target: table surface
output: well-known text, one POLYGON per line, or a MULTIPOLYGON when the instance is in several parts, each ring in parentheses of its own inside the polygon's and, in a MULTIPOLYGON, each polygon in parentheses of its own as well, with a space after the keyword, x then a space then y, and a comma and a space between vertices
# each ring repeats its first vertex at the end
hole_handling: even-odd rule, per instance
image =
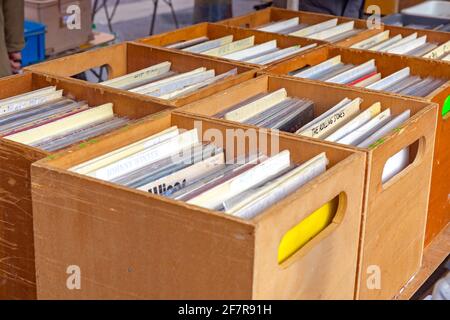
POLYGON ((51 55, 46 59, 49 60, 56 59, 77 53, 78 53, 90 50, 95 49, 102 46, 111 44, 115 39, 115 35, 107 33, 101 32, 95 32, 94 30, 93 35, 93 39, 87 43, 76 48, 65 51, 66 52, 59 53, 55 55, 51 55))
POLYGON ((441 232, 424 250, 422 266, 418 273, 411 280, 401 291, 395 298, 398 300, 410 300, 413 296, 445 260, 448 256, 450 251, 450 224, 448 224, 441 232))
MULTIPOLYGON (((422 268, 419 271, 411 280, 399 293, 394 299, 401 300, 407 300, 412 298, 413 296, 436 270, 444 261, 448 257, 450 250, 450 224, 448 224, 426 249, 424 249, 422 268)), ((49 58, 52 59, 59 58, 73 53, 91 50, 104 45, 112 43, 116 37, 112 34, 100 32, 94 32, 94 39, 88 43, 77 48, 57 55, 49 58)))

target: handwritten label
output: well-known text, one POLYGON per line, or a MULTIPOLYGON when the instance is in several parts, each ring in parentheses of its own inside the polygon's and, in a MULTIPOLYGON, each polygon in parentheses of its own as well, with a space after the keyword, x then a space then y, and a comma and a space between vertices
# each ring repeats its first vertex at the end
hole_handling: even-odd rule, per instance
POLYGON ((24 100, 17 102, 0 106, 0 114, 8 113, 17 111, 32 107, 52 101, 62 97, 62 91, 58 91, 54 93, 49 95, 45 95, 39 96, 26 100, 24 100))
POLYGON ((319 123, 318 125, 311 128, 312 133, 312 137, 317 137, 315 136, 321 135, 319 134, 328 128, 328 127, 333 125, 339 121, 340 119, 344 118, 346 114, 344 110, 335 114, 328 118, 324 121, 319 123))
POLYGON ((222 56, 232 52, 245 49, 254 44, 254 37, 252 37, 241 40, 228 44, 216 49, 211 50, 211 52, 205 52, 205 54, 213 55, 218 56, 222 56))

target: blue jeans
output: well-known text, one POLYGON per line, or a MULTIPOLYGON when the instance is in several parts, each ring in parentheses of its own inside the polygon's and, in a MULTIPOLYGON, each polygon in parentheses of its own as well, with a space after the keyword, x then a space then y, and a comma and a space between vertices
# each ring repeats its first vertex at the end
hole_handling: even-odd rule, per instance
POLYGON ((194 10, 194 23, 205 22, 214 22, 232 17, 232 0, 196 0, 194 10))

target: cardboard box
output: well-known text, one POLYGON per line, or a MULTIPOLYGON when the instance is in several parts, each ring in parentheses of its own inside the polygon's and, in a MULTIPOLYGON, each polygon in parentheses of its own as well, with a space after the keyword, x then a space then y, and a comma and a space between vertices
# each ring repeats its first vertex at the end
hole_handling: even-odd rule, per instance
POLYGON ((305 23, 309 25, 313 25, 336 18, 338 19, 338 24, 354 21, 355 23, 355 28, 363 30, 361 32, 340 42, 344 42, 350 39, 357 42, 358 42, 377 33, 376 31, 368 29, 366 21, 361 19, 355 19, 344 17, 337 17, 332 15, 301 11, 297 11, 278 8, 270 7, 263 10, 252 12, 248 14, 221 21, 220 24, 237 27, 254 29, 273 22, 281 21, 299 17, 301 23, 305 23))
POLYGON ((166 100, 129 92, 123 90, 111 88, 97 84, 90 84, 112 92, 120 92, 129 96, 165 104, 169 103, 174 106, 181 106, 207 96, 218 91, 222 90, 254 77, 256 72, 253 69, 238 63, 231 63, 208 58, 191 55, 130 43, 123 43, 108 47, 69 56, 58 59, 52 60, 28 67, 26 70, 55 76, 68 78, 97 67, 106 66, 108 73, 108 79, 119 77, 148 67, 162 62, 169 61, 172 63, 171 69, 177 72, 187 72, 200 67, 204 67, 216 70, 216 74, 224 73, 233 69, 237 68, 238 72, 237 76, 230 77, 217 83, 198 90, 194 93, 178 98, 170 100, 166 100))
POLYGON ((67 50, 76 48, 92 39, 91 0, 25 0, 25 18, 29 20, 36 21, 45 24, 47 28, 46 39, 46 51, 47 55, 53 55, 67 50), (70 6, 77 6, 79 9, 80 29, 69 29, 67 25, 68 20, 73 14, 70 6))
POLYGON ((352 299, 354 294, 356 267, 364 181, 365 155, 360 152, 291 137, 255 133, 254 140, 248 135, 245 139, 245 148, 239 148, 236 134, 241 126, 174 113, 88 145, 83 151, 61 153, 56 159, 39 162, 32 169, 38 287, 38 299, 320 299, 352 299), (237 156, 246 152, 251 140, 270 153, 273 139, 279 140, 279 150, 290 149, 293 162, 303 162, 322 152, 326 152, 330 161, 329 170, 252 220, 244 220, 140 191, 130 189, 70 172, 67 168, 124 146, 174 125, 186 129, 192 129, 200 119, 201 125, 199 131, 203 140, 208 141, 207 133, 221 134, 225 139, 224 146, 228 145, 227 153, 235 151, 237 156), (278 264, 278 249, 284 234, 313 212, 339 195, 339 205, 335 218, 329 226, 282 264, 278 264), (71 265, 78 266, 81 273, 81 290, 68 290, 66 268, 71 265))
MULTIPOLYGON (((51 158, 54 154, 8 140, 0 138, 0 240, 0 293, 0 299, 36 299, 36 294, 33 237, 33 215, 31 197, 30 167, 33 162, 47 157, 51 158)), ((116 114, 134 119, 140 119, 166 110, 171 107, 137 99, 132 99, 124 95, 104 91, 100 88, 95 88, 69 80, 62 80, 36 74, 26 73, 26 74, 0 79, 0 99, 13 96, 48 86, 56 86, 64 91, 64 95, 88 102, 90 106, 95 106, 110 102, 114 103, 114 110, 116 114)), ((77 148, 81 149, 96 139, 92 139, 85 143, 79 144, 77 148)))
MULTIPOLYGON (((285 48, 297 45, 306 46, 315 43, 319 46, 326 44, 326 42, 299 37, 295 37, 259 31, 226 26, 217 24, 205 23, 201 23, 199 24, 183 28, 152 36, 136 40, 135 42, 142 44, 159 47, 164 47, 174 43, 193 39, 205 36, 212 40, 229 35, 234 35, 234 41, 247 38, 251 36, 255 36, 255 44, 259 44, 273 40, 277 40, 277 44, 279 48, 285 48)), ((277 63, 289 58, 288 57, 267 65, 262 65, 240 62, 251 67, 261 69, 277 63)), ((236 61, 222 58, 214 58, 213 59, 237 63, 236 61)), ((173 51, 179 52, 181 50, 169 49, 173 51)), ((206 55, 196 54, 197 55, 205 56, 206 55)))
MULTIPOLYGON (((362 109, 366 109, 377 102, 381 102, 383 110, 389 108, 395 116, 410 108, 413 117, 403 126, 380 141, 378 145, 363 149, 332 143, 326 143, 353 150, 358 150, 366 153, 367 165, 365 196, 359 265, 358 285, 356 299, 392 299, 419 270, 421 265, 429 196, 434 143, 436 128, 437 105, 427 102, 379 93, 368 92, 339 86, 308 81, 290 80, 284 77, 262 76, 220 93, 181 108, 179 112, 193 113, 205 117, 209 117, 259 93, 272 92, 285 87, 290 97, 299 97, 311 99, 315 104, 315 116, 320 115, 346 97, 354 99, 359 97, 363 99, 362 109), (386 161, 391 157, 410 145, 410 165, 389 181, 383 184, 381 178, 386 161), (373 270, 380 272, 381 288, 372 290, 366 284, 374 279, 373 270)), ((281 133, 292 137, 295 134, 281 133)))
MULTIPOLYGON (((268 69, 267 72, 281 75, 285 75, 290 72, 308 65, 315 65, 340 54, 344 63, 361 64, 371 59, 375 59, 378 70, 384 77, 406 67, 410 67, 411 74, 423 77, 429 76, 439 78, 450 79, 450 64, 442 61, 428 60, 417 58, 343 48, 320 48, 310 53, 290 59, 268 69)), ((448 169, 450 166, 450 152, 448 146, 448 139, 450 132, 450 126, 449 115, 442 115, 444 103, 450 94, 450 82, 448 82, 424 98, 413 97, 422 101, 430 101, 439 104, 436 144, 434 159, 432 184, 430 198, 430 204, 427 225, 427 232, 425 245, 429 245, 434 238, 450 221, 450 203, 448 199, 450 192, 450 179, 448 179, 448 169)), ((378 92, 372 90, 362 89, 368 92, 378 92)), ((292 79, 299 79, 289 76, 285 76, 292 79)), ((306 81, 317 81, 304 79, 306 81)), ((337 85, 343 87, 347 87, 344 85, 337 85)))

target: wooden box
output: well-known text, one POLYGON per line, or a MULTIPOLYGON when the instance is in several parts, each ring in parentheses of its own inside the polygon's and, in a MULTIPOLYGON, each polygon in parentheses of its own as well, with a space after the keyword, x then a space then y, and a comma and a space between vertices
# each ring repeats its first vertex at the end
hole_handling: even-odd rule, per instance
POLYGON ((123 90, 101 86, 106 90, 114 92, 122 92, 131 97, 138 97, 148 99, 146 100, 167 104, 167 101, 174 106, 181 106, 207 96, 211 94, 252 78, 255 74, 251 68, 238 63, 231 63, 208 58, 191 55, 130 43, 124 43, 104 48, 77 54, 45 62, 25 68, 30 71, 62 77, 70 77, 91 69, 103 66, 107 66, 108 79, 119 77, 148 67, 162 62, 169 61, 172 63, 171 69, 177 72, 186 72, 191 71, 196 68, 203 67, 216 70, 217 75, 238 68, 238 75, 226 79, 217 83, 198 90, 194 93, 176 99, 166 100, 129 92, 123 90))
MULTIPOLYGON (((437 110, 436 104, 379 93, 365 92, 360 90, 298 80, 294 81, 282 77, 262 76, 212 96, 181 108, 179 112, 193 113, 209 117, 241 101, 260 93, 272 92, 285 87, 289 96, 307 98, 315 102, 315 116, 320 115, 346 97, 354 99, 359 97, 363 99, 362 110, 380 101, 383 109, 391 108, 392 114, 397 115, 409 108, 413 116, 406 124, 382 140, 379 145, 365 149, 339 145, 344 148, 366 152, 367 159, 367 174, 363 223, 362 227, 358 282, 357 299, 392 299, 420 268, 422 256, 429 195, 437 110), (381 180, 383 169, 387 160, 392 156, 410 145, 411 164, 391 180, 383 184, 381 180), (367 286, 366 283, 371 280, 374 265, 381 273, 381 288, 367 286)), ((288 132, 281 135, 293 135, 288 132)), ((326 143, 332 145, 338 145, 334 143, 326 143)))
MULTIPOLYGON (((32 163, 43 158, 50 157, 54 154, 8 140, 0 138, 0 278, 0 299, 35 299, 36 295, 33 237, 33 217, 31 197, 31 191, 30 168, 32 163)), ((26 73, 26 74, 0 79, 0 99, 6 98, 48 86, 56 86, 64 91, 64 95, 88 102, 90 106, 95 106, 110 102, 114 103, 114 110, 116 114, 134 119, 142 118, 168 109, 170 107, 138 99, 131 99, 126 96, 105 91, 72 81, 60 80, 36 74, 26 73)), ((76 147, 80 149, 96 140, 92 139, 76 147)))
POLYGON ((281 21, 294 18, 299 17, 301 23, 305 23, 309 25, 313 25, 332 19, 338 18, 338 24, 353 21, 355 22, 355 28, 363 30, 361 32, 347 39, 340 41, 344 43, 348 40, 359 42, 377 33, 376 30, 372 30, 368 29, 366 20, 344 17, 338 17, 331 15, 318 13, 290 10, 274 7, 270 7, 263 10, 252 12, 248 14, 224 20, 218 23, 225 25, 246 28, 255 29, 266 24, 273 22, 281 21))
MULTIPOLYGON (((414 33, 417 33, 417 37, 427 36, 427 42, 434 43, 441 45, 449 41, 450 39, 450 33, 430 30, 420 29, 415 29, 404 27, 386 25, 382 24, 380 29, 374 29, 374 33, 371 34, 367 33, 363 34, 360 38, 352 38, 332 44, 338 46, 350 48, 350 47, 359 42, 367 39, 386 30, 390 30, 389 37, 393 37, 397 35, 402 35, 403 38, 408 36, 414 33)), ((427 59, 428 58, 417 57, 415 58, 427 59)), ((435 61, 433 58, 429 60, 435 61)))
POLYGON ((292 137, 262 134, 240 140, 247 150, 252 140, 270 153, 272 142, 278 141, 280 150, 290 150, 294 162, 302 162, 322 152, 326 152, 330 160, 329 170, 252 220, 244 220, 140 191, 130 189, 70 172, 68 168, 136 141, 174 125, 188 130, 198 126, 201 139, 208 142, 207 133, 221 134, 226 140, 213 140, 235 144, 226 151, 235 151, 238 156, 246 151, 237 147, 237 135, 241 126, 174 113, 106 138, 88 146, 81 152, 68 152, 35 164, 32 170, 38 288, 38 299, 353 299, 354 292, 364 179, 365 157, 364 153, 292 137), (278 264, 278 248, 285 233, 317 209, 339 195, 339 205, 333 222, 284 263, 278 264), (77 266, 81 274, 81 290, 67 290, 67 266, 77 266))
MULTIPOLYGON (((263 71, 267 73, 287 76, 296 79, 300 78, 289 76, 290 72, 309 66, 313 66, 321 63, 328 59, 340 55, 343 63, 355 64, 356 65, 362 64, 374 58, 378 72, 380 72, 383 78, 396 72, 406 67, 410 67, 411 74, 423 77, 432 77, 450 80, 450 64, 442 61, 402 56, 391 54, 339 47, 329 45, 321 47, 309 52, 283 61, 263 71)), ((433 97, 448 89, 450 83, 447 83, 430 94, 427 98, 433 97)), ((304 79, 308 81, 318 82, 315 80, 304 79)), ((361 90, 372 91, 364 88, 361 90)))
MULTIPOLYGON (((324 47, 316 50, 308 54, 296 57, 281 63, 268 69, 267 72, 281 75, 285 75, 292 71, 308 65, 315 65, 335 56, 340 55, 345 63, 361 64, 371 59, 375 59, 378 70, 384 77, 406 67, 410 67, 412 74, 424 77, 430 76, 438 78, 450 79, 450 64, 442 61, 428 60, 417 58, 343 48, 324 47)), ((433 175, 430 199, 430 203, 425 244, 428 245, 433 239, 450 221, 450 203, 449 199, 450 189, 450 180, 448 177, 448 169, 450 166, 450 152, 448 147, 450 134, 450 114, 442 115, 445 101, 450 94, 450 82, 448 82, 424 98, 415 98, 415 99, 434 102, 439 104, 438 119, 433 170, 433 175)), ((292 79, 300 79, 289 76, 286 76, 292 79)), ((373 90, 361 89, 368 92, 373 90)), ((305 81, 317 81, 305 79, 305 81)), ((347 87, 341 85, 336 86, 347 87)))
MULTIPOLYGON (((205 36, 212 40, 229 35, 233 35, 234 41, 244 39, 255 35, 255 44, 259 44, 273 40, 277 40, 277 44, 279 48, 285 48, 297 45, 306 46, 316 43, 318 47, 326 44, 326 42, 304 38, 277 34, 259 31, 226 26, 218 24, 204 23, 199 24, 152 36, 136 40, 137 43, 153 46, 162 47, 178 42, 197 38, 205 36)), ((266 66, 255 64, 240 62, 253 68, 263 69, 278 62, 275 62, 266 66)), ((223 58, 213 58, 217 60, 236 62, 236 61, 223 58)), ((178 52, 181 50, 169 49, 178 52)), ((279 60, 282 61, 289 58, 289 57, 279 60)))

